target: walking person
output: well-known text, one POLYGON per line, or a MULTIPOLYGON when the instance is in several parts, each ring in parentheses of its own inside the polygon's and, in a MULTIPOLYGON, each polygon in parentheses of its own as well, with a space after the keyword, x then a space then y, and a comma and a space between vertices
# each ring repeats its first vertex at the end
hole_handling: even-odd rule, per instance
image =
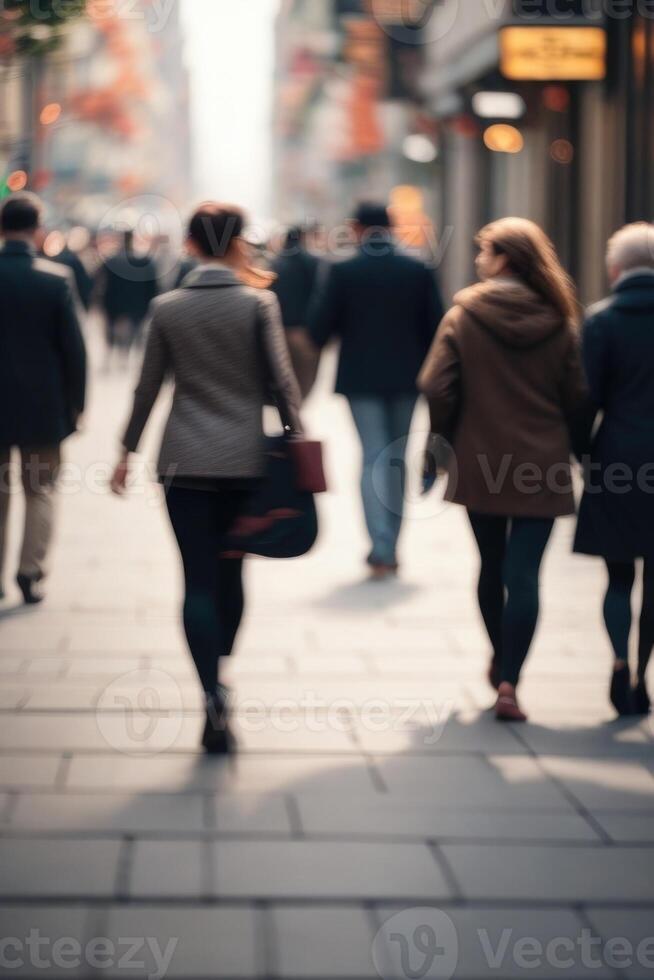
POLYGON ((7 198, 0 213, 0 233, 5 241, 0 253, 0 291, 2 314, 0 321, 0 598, 3 594, 2 573, 6 556, 7 526, 11 493, 10 478, 12 449, 20 453, 22 485, 25 497, 25 518, 17 581, 26 604, 37 604, 44 599, 43 585, 54 524, 54 494, 61 457, 60 445, 76 428, 85 404, 86 357, 75 300, 72 273, 64 267, 36 256, 36 243, 41 221, 41 204, 33 194, 23 193, 7 198))
POLYGON ((300 396, 292 370, 276 298, 267 290, 248 286, 247 247, 242 237, 245 220, 240 209, 209 203, 202 206, 190 220, 188 247, 198 258, 198 267, 186 278, 183 288, 159 297, 152 306, 149 335, 130 419, 123 438, 123 452, 112 481, 114 491, 122 494, 127 484, 131 453, 135 452, 165 376, 170 375, 174 383, 174 397, 159 456, 158 471, 165 488, 167 509, 181 555, 185 576, 184 624, 186 636, 205 695, 207 716, 202 745, 211 753, 227 752, 231 741, 226 723, 228 691, 220 682, 220 659, 231 654, 244 611, 242 559, 219 557, 224 536, 264 474, 262 415, 270 376, 281 412, 296 433, 302 432, 298 411, 300 396))
POLYGON ((610 689, 610 699, 619 715, 648 714, 651 706, 645 679, 654 643, 654 400, 654 224, 636 223, 619 230, 608 243, 607 263, 612 295, 590 310, 584 328, 584 363, 594 405, 602 412, 602 421, 594 436, 576 536, 575 552, 604 557, 608 572, 608 586, 602 612, 615 657, 610 689), (632 617, 631 600, 638 559, 643 559, 642 600, 640 615, 636 683, 633 689, 628 656, 632 617))
POLYGON ((97 292, 98 302, 106 318, 107 368, 113 351, 120 347, 126 362, 133 346, 140 343, 145 319, 151 302, 159 293, 157 266, 153 259, 136 251, 134 245, 134 232, 128 231, 122 234, 122 244, 117 252, 105 259, 97 275, 97 292))
POLYGON ((475 265, 481 282, 455 295, 454 306, 445 317, 420 377, 420 387, 430 402, 432 443, 426 454, 427 477, 438 461, 436 436, 451 442, 447 499, 466 506, 482 560, 477 597, 494 653, 488 678, 498 690, 496 717, 501 720, 526 721, 517 699, 516 687, 536 629, 539 612, 539 571, 556 517, 575 513, 570 458, 572 448, 582 439, 589 414, 576 329, 577 307, 572 286, 558 260, 553 246, 538 225, 524 219, 506 218, 486 226, 478 236, 479 254, 475 265))
POLYGON ((309 396, 315 382, 319 364, 319 356, 309 338, 307 328, 310 305, 318 282, 321 265, 320 259, 309 252, 306 243, 307 231, 299 225, 290 228, 285 236, 282 252, 271 262, 271 270, 276 276, 271 288, 279 300, 283 324, 285 329, 293 366, 304 400, 309 396))
POLYGON ((316 300, 311 313, 310 332, 313 342, 322 349, 332 337, 339 337, 341 345, 336 391, 347 398, 363 449, 362 496, 366 523, 372 546, 367 560, 374 579, 382 580, 397 573, 399 567, 397 549, 402 525, 406 474, 405 457, 409 433, 418 396, 417 377, 444 311, 434 273, 422 263, 399 253, 394 242, 389 214, 384 205, 362 204, 356 212, 354 227, 358 245, 357 255, 332 267, 323 290, 316 300))

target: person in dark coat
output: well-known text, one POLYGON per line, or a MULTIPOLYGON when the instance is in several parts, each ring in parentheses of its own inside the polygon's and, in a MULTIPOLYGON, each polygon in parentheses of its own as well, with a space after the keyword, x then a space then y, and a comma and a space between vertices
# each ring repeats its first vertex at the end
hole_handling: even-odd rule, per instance
POLYGON ((73 274, 76 286, 78 296, 85 311, 90 309, 93 287, 93 279, 87 270, 79 255, 66 245, 56 256, 51 257, 51 261, 65 266, 71 270, 73 274))
POLYGON ((594 438, 576 534, 575 551, 605 558, 609 580, 604 605, 604 618, 615 656, 610 696, 618 714, 648 714, 651 708, 645 678, 654 643, 654 224, 639 223, 625 226, 609 242, 607 257, 612 295, 589 311, 584 330, 584 361, 592 397, 603 416, 594 438), (634 585, 637 559, 644 559, 643 589, 636 684, 633 690, 628 659, 628 646, 632 619, 631 596, 634 585))
POLYGON ((98 287, 97 292, 99 303, 105 314, 107 331, 107 352, 108 358, 119 343, 121 329, 126 331, 126 341, 123 346, 126 358, 134 344, 140 341, 143 326, 151 302, 159 293, 157 265, 151 257, 137 253, 134 248, 134 233, 130 231, 123 234, 123 244, 119 251, 105 260, 98 274, 98 287))
POLYGON ((319 361, 315 348, 308 340, 307 328, 310 305, 317 285, 321 263, 319 259, 308 251, 306 244, 306 230, 298 225, 289 229, 285 238, 282 252, 271 262, 271 270, 277 277, 270 288, 278 297, 294 370, 297 376, 303 398, 309 395, 315 382, 319 361))
POLYGON ((406 470, 404 460, 411 423, 418 397, 417 378, 444 311, 434 272, 421 263, 400 253, 394 244, 389 213, 383 205, 361 204, 354 219, 359 252, 349 260, 334 265, 314 303, 310 317, 310 336, 319 349, 333 337, 340 338, 341 346, 336 391, 347 398, 363 448, 362 498, 372 548, 368 560, 374 578, 382 579, 398 572, 397 547, 402 524, 406 470))
POLYGON ((11 492, 9 481, 12 448, 20 450, 22 479, 26 502, 23 542, 17 579, 26 603, 37 603, 43 598, 41 583, 45 575, 45 565, 53 528, 53 493, 61 457, 60 444, 75 430, 85 402, 86 357, 74 296, 74 285, 70 270, 36 256, 35 241, 41 217, 40 201, 31 194, 18 194, 5 201, 0 214, 0 231, 5 241, 0 253, 0 485, 0 578, 4 562, 7 524, 11 492))

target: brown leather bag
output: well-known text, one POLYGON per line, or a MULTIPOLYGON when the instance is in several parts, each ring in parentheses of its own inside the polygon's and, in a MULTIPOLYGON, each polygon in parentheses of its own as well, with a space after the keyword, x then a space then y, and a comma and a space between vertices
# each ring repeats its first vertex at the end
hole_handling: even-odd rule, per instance
POLYGON ((314 494, 327 492, 328 487, 324 467, 322 442, 306 440, 300 437, 290 437, 287 441, 290 456, 293 462, 295 474, 295 481, 296 489, 301 492, 306 492, 314 494))

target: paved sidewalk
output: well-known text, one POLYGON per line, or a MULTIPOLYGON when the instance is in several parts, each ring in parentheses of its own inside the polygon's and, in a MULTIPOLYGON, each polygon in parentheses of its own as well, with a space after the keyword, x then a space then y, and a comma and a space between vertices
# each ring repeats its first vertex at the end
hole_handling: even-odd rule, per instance
POLYGON ((69 444, 55 565, 46 606, 31 612, 5 602, 0 623, 0 887, 2 976, 252 978, 493 977, 654 977, 654 733, 649 721, 614 723, 606 695, 610 654, 600 626, 601 566, 569 555, 572 523, 561 521, 546 563, 542 625, 525 677, 524 700, 533 721, 520 728, 497 726, 487 714, 493 695, 483 678, 488 654, 474 602, 475 555, 463 515, 432 500, 410 502, 401 580, 379 586, 361 581, 365 544, 356 492, 358 460, 345 405, 319 392, 308 412, 314 433, 328 440, 333 494, 321 500, 324 534, 309 558, 289 563, 252 562, 248 570, 248 621, 229 675, 237 696, 239 755, 234 761, 206 760, 196 749, 202 722, 198 690, 177 622, 180 573, 157 487, 142 482, 128 501, 109 498, 103 486, 128 404, 131 379, 95 374, 86 434, 69 444))

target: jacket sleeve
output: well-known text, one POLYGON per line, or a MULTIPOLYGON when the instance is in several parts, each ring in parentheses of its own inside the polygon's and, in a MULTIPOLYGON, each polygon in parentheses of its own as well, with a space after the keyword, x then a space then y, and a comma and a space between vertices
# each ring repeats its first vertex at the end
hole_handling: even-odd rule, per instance
POLYGON ((66 277, 62 283, 57 330, 57 345, 61 359, 67 402, 70 408, 73 423, 83 413, 85 405, 87 365, 86 351, 81 329, 77 305, 70 278, 66 277))
POLYGON ((590 449, 591 435, 596 414, 596 407, 593 402, 584 372, 580 339, 576 330, 572 330, 565 360, 562 387, 562 403, 574 454, 581 459, 590 449))
POLYGON ((292 365, 285 332, 282 324, 280 308, 277 297, 269 290, 261 290, 258 296, 259 309, 258 314, 261 326, 261 341, 270 385, 275 403, 279 411, 283 426, 289 426, 294 433, 303 434, 303 428, 300 416, 301 392, 292 365))
POLYGON ((135 391, 131 415, 122 440, 123 447, 130 452, 136 452, 143 432, 170 366, 170 355, 157 311, 156 304, 150 309, 150 320, 147 334, 148 338, 144 355, 140 377, 135 391))
MULTIPOLYGON (((332 337, 339 332, 342 321, 342 293, 338 266, 334 264, 325 276, 324 283, 315 290, 314 297, 309 309, 308 320, 309 333, 314 344, 322 350, 332 337)), ((318 279, 322 278, 319 274, 318 279)))
POLYGON ((425 266, 425 306, 423 318, 424 337, 427 351, 431 347, 436 332, 445 314, 444 306, 438 281, 434 272, 429 268, 425 266))
POLYGON ((605 325, 600 316, 590 316, 585 323, 583 331, 583 364, 592 400, 598 408, 604 408, 606 403, 607 389, 607 381, 609 370, 609 353, 605 325))
POLYGON ((428 400, 432 433, 450 440, 454 431, 458 414, 461 395, 461 359, 456 333, 457 313, 455 308, 446 315, 439 326, 430 351, 418 379, 418 387, 428 400))

